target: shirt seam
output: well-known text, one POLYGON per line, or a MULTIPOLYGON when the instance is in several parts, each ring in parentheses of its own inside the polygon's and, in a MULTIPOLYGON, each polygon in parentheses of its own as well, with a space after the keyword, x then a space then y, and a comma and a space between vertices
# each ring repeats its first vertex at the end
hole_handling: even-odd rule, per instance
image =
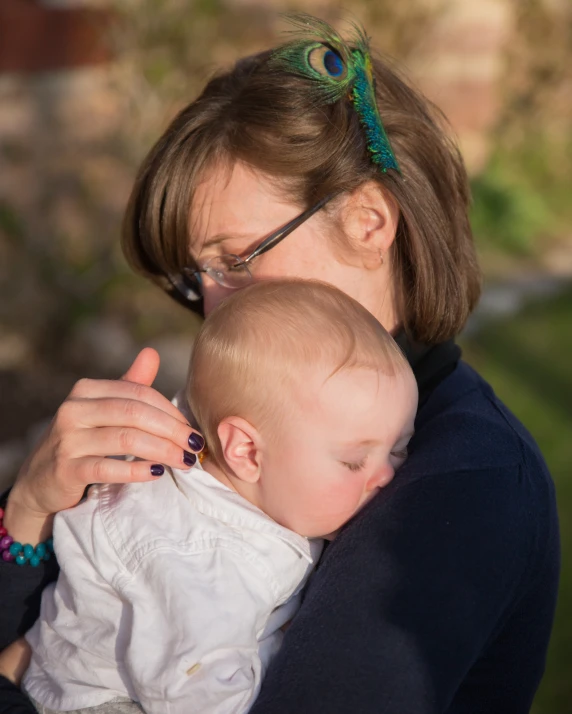
POLYGON ((185 556, 198 556, 211 551, 220 550, 231 553, 241 558, 254 569, 270 592, 273 600, 279 601, 283 595, 282 590, 277 579, 269 568, 265 567, 258 551, 253 547, 218 534, 208 538, 203 538, 191 541, 175 542, 171 540, 158 539, 144 543, 129 557, 133 562, 132 566, 126 562, 113 543, 107 531, 105 523, 103 523, 107 538, 111 543, 123 568, 126 572, 118 574, 112 578, 111 586, 119 590, 125 587, 127 583, 136 579, 140 570, 149 559, 160 552, 167 553, 175 553, 185 556))

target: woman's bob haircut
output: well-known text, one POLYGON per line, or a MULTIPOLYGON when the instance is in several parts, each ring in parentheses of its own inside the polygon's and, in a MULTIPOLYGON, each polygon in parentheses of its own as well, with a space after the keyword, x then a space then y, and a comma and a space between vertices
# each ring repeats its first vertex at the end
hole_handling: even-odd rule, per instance
POLYGON ((395 198, 401 214, 391 255, 400 317, 411 340, 432 344, 454 337, 463 327, 480 294, 480 276, 468 215, 470 196, 467 175, 459 150, 447 134, 447 124, 440 112, 399 76, 389 63, 373 57, 377 99, 384 126, 402 173, 380 171, 370 160, 362 127, 350 101, 342 100, 332 104, 316 106, 310 80, 285 72, 269 61, 271 50, 239 60, 233 68, 212 78, 199 96, 179 113, 145 159, 139 171, 124 220, 122 245, 130 265, 178 299, 167 277, 189 267, 190 214, 194 192, 208 169, 218 165, 230 167, 238 160, 277 179, 289 198, 306 208, 329 194, 350 192, 372 179, 395 198))

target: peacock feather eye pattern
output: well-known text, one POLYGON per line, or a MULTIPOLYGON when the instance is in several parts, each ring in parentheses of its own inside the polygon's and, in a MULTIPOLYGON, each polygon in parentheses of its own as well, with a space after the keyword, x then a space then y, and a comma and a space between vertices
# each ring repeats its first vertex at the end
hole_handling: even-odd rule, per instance
POLYGON ((350 99, 364 131, 371 160, 384 172, 391 169, 401 173, 383 125, 376 98, 372 64, 369 52, 368 40, 362 28, 354 25, 354 37, 351 43, 346 42, 326 23, 308 15, 301 14, 287 17, 297 29, 292 32, 294 39, 275 51, 269 61, 278 69, 301 76, 312 82, 315 101, 327 104, 350 99))
POLYGON ((339 80, 344 80, 347 72, 343 59, 338 53, 326 45, 321 43, 308 49, 307 60, 310 67, 316 71, 319 75, 339 80))

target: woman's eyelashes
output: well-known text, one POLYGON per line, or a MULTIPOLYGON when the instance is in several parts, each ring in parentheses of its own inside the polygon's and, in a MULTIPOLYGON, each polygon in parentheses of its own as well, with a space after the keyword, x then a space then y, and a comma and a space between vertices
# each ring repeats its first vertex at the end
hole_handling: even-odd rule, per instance
POLYGON ((403 448, 398 450, 392 450, 391 455, 395 458, 397 458, 403 460, 407 459, 408 453, 408 451, 407 446, 403 448))

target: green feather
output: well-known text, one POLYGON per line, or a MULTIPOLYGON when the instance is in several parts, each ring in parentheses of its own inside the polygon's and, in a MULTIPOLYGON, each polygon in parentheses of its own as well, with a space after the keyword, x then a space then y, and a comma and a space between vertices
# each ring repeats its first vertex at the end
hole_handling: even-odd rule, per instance
POLYGON ((354 24, 354 35, 350 44, 341 38, 330 25, 309 15, 300 14, 287 17, 296 29, 288 33, 295 38, 275 51, 270 61, 276 68, 305 78, 313 82, 313 98, 316 103, 328 104, 347 99, 351 101, 364 129, 368 148, 372 161, 384 171, 391 169, 400 171, 384 128, 376 100, 373 73, 367 38, 362 28, 354 24))

